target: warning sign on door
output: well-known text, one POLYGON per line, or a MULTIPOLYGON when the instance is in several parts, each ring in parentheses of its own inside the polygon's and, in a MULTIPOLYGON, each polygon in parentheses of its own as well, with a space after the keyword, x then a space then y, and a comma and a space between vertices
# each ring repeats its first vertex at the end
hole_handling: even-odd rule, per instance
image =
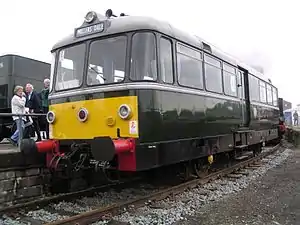
POLYGON ((137 122, 138 121, 130 121, 129 124, 129 133, 132 134, 137 134, 138 133, 137 122))

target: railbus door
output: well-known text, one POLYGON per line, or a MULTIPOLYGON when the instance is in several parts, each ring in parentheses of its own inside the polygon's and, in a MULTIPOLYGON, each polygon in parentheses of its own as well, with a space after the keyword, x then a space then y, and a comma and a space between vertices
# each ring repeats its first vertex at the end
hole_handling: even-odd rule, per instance
POLYGON ((237 80, 238 94, 240 101, 241 119, 241 127, 246 127, 248 122, 247 115, 245 92, 246 91, 245 84, 245 75, 243 71, 239 70, 238 73, 237 80))

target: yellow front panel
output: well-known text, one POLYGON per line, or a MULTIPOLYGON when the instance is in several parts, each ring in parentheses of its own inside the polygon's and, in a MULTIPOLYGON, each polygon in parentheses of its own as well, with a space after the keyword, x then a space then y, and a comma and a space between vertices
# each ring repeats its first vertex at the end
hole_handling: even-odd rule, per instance
POLYGON ((98 99, 82 101, 57 104, 50 106, 50 110, 54 112, 56 118, 54 123, 50 127, 50 138, 55 139, 91 139, 95 137, 105 136, 109 136, 112 138, 117 138, 117 128, 119 128, 121 137, 138 137, 138 115, 137 96, 130 96, 126 97, 119 97, 103 99, 98 99), (132 110, 131 116, 128 120, 124 120, 119 117, 118 110, 121 104, 127 104, 132 110), (84 122, 79 122, 77 115, 80 108, 84 108, 88 110, 88 119, 84 122))

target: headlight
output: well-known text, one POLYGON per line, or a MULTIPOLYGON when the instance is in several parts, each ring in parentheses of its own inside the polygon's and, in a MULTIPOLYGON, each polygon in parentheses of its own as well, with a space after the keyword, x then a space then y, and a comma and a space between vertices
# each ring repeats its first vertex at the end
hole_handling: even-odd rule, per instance
POLYGON ((131 115, 131 110, 129 106, 125 104, 122 104, 119 108, 118 113, 120 117, 120 118, 124 119, 128 119, 131 115))
POLYGON ((53 111, 49 111, 46 116, 47 122, 51 124, 52 123, 55 121, 55 113, 53 111))
POLYGON ((87 13, 85 17, 85 22, 90 23, 97 17, 97 14, 93 11, 91 11, 87 13))
POLYGON ((82 122, 86 121, 88 117, 88 113, 87 109, 83 108, 82 108, 78 111, 78 115, 76 116, 78 116, 78 120, 82 122))

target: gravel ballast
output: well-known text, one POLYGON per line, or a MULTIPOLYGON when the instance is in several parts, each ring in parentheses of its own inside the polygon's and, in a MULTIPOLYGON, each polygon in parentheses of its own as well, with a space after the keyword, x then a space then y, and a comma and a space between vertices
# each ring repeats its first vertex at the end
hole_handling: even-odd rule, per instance
POLYGON ((178 224, 187 225, 213 225, 217 224, 228 225, 253 225, 296 225, 300 224, 300 178, 299 174, 300 168, 300 149, 296 149, 288 160, 272 169, 261 179, 254 182, 241 192, 223 199, 218 202, 213 202, 204 207, 200 208, 194 216, 189 216, 186 221, 179 221, 178 224))
MULTIPOLYGON (((121 223, 126 224, 189 224, 194 221, 194 217, 198 215, 201 210, 215 202, 220 201, 228 196, 233 196, 238 193, 243 189, 248 188, 250 184, 255 183, 253 181, 257 180, 269 170, 283 163, 289 156, 293 154, 293 150, 287 149, 285 151, 268 157, 263 159, 264 163, 260 168, 254 169, 245 169, 238 179, 230 177, 219 179, 195 189, 188 191, 176 196, 172 199, 167 199, 153 203, 149 202, 143 207, 137 209, 133 206, 124 213, 118 216, 114 217, 112 221, 102 221, 93 224, 95 225, 106 224, 113 221, 119 221, 115 224, 121 223)), ((88 211, 94 208, 93 206, 106 206, 116 202, 132 199, 150 193, 156 190, 146 190, 149 188, 142 188, 138 189, 125 189, 121 192, 117 192, 113 190, 98 195, 92 198, 83 198, 79 199, 74 202, 61 202, 56 204, 52 204, 51 207, 55 211, 62 211, 73 213, 79 213, 88 211)), ((39 221, 50 222, 68 217, 66 215, 61 215, 50 210, 38 209, 39 210, 29 211, 26 216, 39 221)), ((0 222, 0 224, 31 224, 18 221, 5 216, 0 222)), ((217 212, 213 210, 209 217, 214 217, 217 212)))
MULTIPOLYGON (((57 220, 61 220, 73 215, 86 212, 96 208, 109 206, 115 203, 126 201, 127 199, 131 199, 138 198, 151 193, 157 191, 157 188, 149 184, 139 184, 139 186, 134 188, 128 188, 118 191, 112 189, 106 192, 99 193, 92 197, 83 197, 76 199, 72 201, 62 201, 58 203, 52 204, 54 203, 49 204, 47 207, 29 211, 25 213, 21 215, 38 221, 49 222, 53 222, 57 220)), ((0 220, 0 224, 16 224, 14 225, 23 224, 32 224, 29 222, 21 222, 22 218, 14 219, 4 215, 0 220)))
MULTIPOLYGON (((126 212, 113 218, 114 220, 131 224, 139 225, 144 224, 171 224, 175 223, 182 224, 191 216, 196 215, 199 210, 205 206, 211 204, 211 202, 218 201, 228 196, 233 196, 237 193, 246 188, 256 180, 266 173, 269 170, 283 163, 287 158, 293 154, 293 150, 287 149, 284 152, 269 156, 263 160, 264 165, 256 169, 248 169, 246 170, 249 174, 237 179, 227 178, 219 179, 195 189, 188 191, 174 197, 174 199, 168 199, 158 202, 156 207, 146 206, 139 208, 132 212, 126 212)), ((210 213, 208 217, 213 217, 218 211, 208 209, 210 213)), ((102 222, 94 224, 103 224, 102 222)))

